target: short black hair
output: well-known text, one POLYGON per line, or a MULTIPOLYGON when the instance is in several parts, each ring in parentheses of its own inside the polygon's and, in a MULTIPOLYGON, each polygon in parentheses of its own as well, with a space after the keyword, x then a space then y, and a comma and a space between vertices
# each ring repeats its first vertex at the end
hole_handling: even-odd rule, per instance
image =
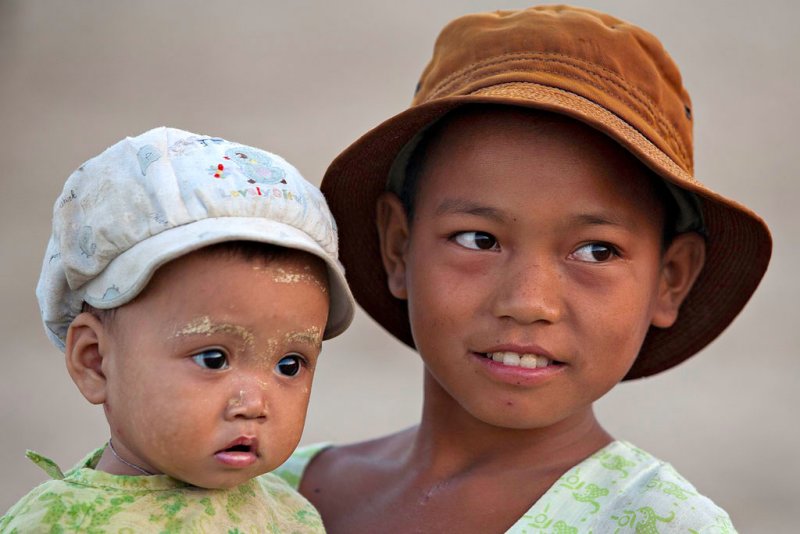
MULTIPOLYGON (((194 251, 209 255, 243 259, 247 261, 252 261, 256 260, 268 263, 283 256, 301 251, 266 243, 242 240, 227 241, 209 245, 194 251)), ((84 301, 81 311, 91 313, 107 327, 112 325, 117 308, 101 309, 95 307, 84 301)))

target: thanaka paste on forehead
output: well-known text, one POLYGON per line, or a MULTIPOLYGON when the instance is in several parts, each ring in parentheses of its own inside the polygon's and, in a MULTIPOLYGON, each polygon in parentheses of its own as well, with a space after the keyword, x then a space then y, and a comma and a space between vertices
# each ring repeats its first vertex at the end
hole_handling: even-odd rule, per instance
POLYGON ((212 322, 208 316, 202 316, 191 321, 176 333, 176 337, 191 335, 203 335, 208 336, 218 333, 223 333, 234 334, 241 338, 247 346, 254 346, 254 336, 251 331, 239 325, 224 323, 218 324, 212 322))
POLYGON ((304 331, 289 332, 285 334, 284 339, 285 343, 303 343, 314 346, 321 346, 323 332, 318 326, 312 326, 304 331))
MULTIPOLYGON (((259 344, 262 346, 266 345, 265 350, 259 352, 254 358, 255 363, 265 368, 273 366, 273 360, 272 358, 277 351, 279 341, 272 337, 271 337, 259 344)), ((263 384, 264 389, 266 389, 266 384, 263 384)))
MULTIPOLYGON (((297 270, 289 269, 285 269, 280 267, 275 269, 275 275, 272 280, 277 283, 292 284, 302 282, 309 282, 315 285, 321 289, 323 293, 327 293, 328 289, 326 285, 318 277, 308 272, 298 272, 297 270)), ((310 271, 310 266, 306 265, 303 268, 304 271, 310 271)))

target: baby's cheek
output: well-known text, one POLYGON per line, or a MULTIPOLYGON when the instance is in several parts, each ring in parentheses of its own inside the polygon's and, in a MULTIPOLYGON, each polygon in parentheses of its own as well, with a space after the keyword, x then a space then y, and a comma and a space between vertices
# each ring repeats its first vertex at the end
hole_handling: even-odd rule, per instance
POLYGON ((168 441, 178 439, 192 439, 192 435, 200 430, 212 419, 221 417, 221 408, 213 408, 217 403, 211 394, 195 391, 171 391, 155 400, 150 407, 150 418, 146 430, 155 436, 161 435, 168 441))
MULTIPOLYGON (((280 426, 283 434, 285 434, 289 442, 298 441, 302 433, 307 413, 310 391, 310 383, 308 382, 293 388, 289 391, 285 391, 281 401, 277 403, 276 409, 281 411, 276 417, 280 422, 280 426)), ((289 445, 293 448, 295 445, 289 445)))

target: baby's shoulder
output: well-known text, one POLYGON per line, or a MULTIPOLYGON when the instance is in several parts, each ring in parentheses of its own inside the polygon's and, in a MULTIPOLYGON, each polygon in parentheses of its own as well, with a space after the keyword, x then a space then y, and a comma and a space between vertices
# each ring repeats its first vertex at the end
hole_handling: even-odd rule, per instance
POLYGON ((86 495, 94 490, 87 488, 77 488, 62 479, 51 479, 35 487, 12 506, 0 519, 0 533, 32 532, 49 531, 49 526, 58 525, 63 516, 72 512, 83 503, 94 501, 92 497, 86 495))
POLYGON ((571 532, 583 532, 616 526, 621 533, 629 529, 637 532, 665 530, 679 532, 731 533, 735 531, 727 513, 709 498, 703 495, 669 464, 626 442, 616 441, 605 447, 567 472, 526 515, 527 526, 536 527, 545 522, 578 529, 571 532))

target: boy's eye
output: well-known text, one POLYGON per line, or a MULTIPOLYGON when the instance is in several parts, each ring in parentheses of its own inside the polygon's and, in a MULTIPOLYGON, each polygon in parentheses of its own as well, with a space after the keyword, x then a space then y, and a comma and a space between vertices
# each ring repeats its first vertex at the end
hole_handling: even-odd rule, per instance
POLYGON ((292 377, 298 374, 302 366, 303 360, 298 354, 291 354, 286 356, 285 356, 277 363, 276 368, 277 372, 282 375, 292 377))
POLYGON ((611 245, 603 243, 592 243, 579 247, 571 256, 581 261, 595 263, 605 262, 619 255, 618 251, 611 245))
POLYGON ((207 369, 216 370, 226 369, 229 365, 227 356, 222 351, 215 349, 210 349, 191 356, 193 361, 200 366, 207 369))
POLYGON ((459 245, 469 249, 478 250, 499 250, 499 244, 495 237, 488 233, 477 231, 468 231, 455 234, 452 239, 459 245))

